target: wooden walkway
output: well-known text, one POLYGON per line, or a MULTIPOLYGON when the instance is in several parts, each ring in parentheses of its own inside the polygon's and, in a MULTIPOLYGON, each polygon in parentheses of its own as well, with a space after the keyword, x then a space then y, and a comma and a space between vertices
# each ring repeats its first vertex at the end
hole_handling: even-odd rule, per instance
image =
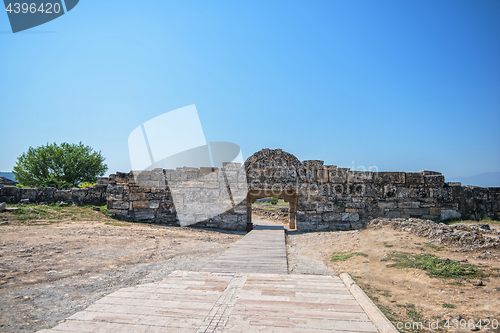
POLYGON ((237 242, 211 263, 202 269, 202 271, 213 272, 234 272, 257 273, 269 273, 288 274, 284 227, 281 225, 267 223, 256 226, 253 231, 248 234, 237 242))
POLYGON ((257 227, 202 270, 198 272, 186 271, 177 271, 170 274, 162 282, 145 284, 119 290, 99 300, 84 310, 73 315, 52 329, 39 331, 44 333, 69 332, 212 332, 376 332, 397 332, 392 326, 384 327, 388 322, 379 311, 371 308, 369 302, 352 291, 354 283, 346 283, 345 279, 334 276, 304 275, 287 275, 286 251, 283 226, 263 225, 257 227), (381 318, 384 323, 374 322, 381 318))

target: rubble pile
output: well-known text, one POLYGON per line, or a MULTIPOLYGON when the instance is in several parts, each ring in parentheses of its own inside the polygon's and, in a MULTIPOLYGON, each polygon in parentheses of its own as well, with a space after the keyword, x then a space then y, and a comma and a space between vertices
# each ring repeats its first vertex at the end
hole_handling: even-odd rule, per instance
POLYGON ((500 235, 500 230, 491 230, 487 224, 475 225, 465 225, 461 224, 453 225, 447 225, 443 223, 437 223, 430 220, 426 220, 415 218, 404 219, 400 218, 391 219, 385 218, 373 219, 369 224, 377 228, 384 226, 389 226, 396 230, 407 231, 421 237, 427 237, 432 243, 449 245, 455 247, 459 247, 461 251, 466 252, 500 248, 500 237, 494 237, 500 235))

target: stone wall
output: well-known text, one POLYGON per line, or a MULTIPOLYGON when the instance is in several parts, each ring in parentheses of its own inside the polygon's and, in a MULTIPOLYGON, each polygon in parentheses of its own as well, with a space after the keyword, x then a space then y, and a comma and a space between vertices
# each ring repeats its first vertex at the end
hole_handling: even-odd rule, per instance
POLYGON ((107 194, 109 212, 118 218, 127 220, 156 222, 177 225, 184 225, 179 221, 189 221, 183 224, 220 228, 244 230, 247 222, 251 222, 251 202, 260 197, 284 197, 290 204, 290 227, 296 226, 299 231, 344 230, 363 228, 372 218, 419 218, 437 221, 453 218, 468 218, 477 219, 487 217, 497 218, 500 211, 500 188, 487 188, 463 186, 459 183, 446 183, 443 174, 433 171, 409 172, 368 172, 356 171, 331 165, 324 165, 323 161, 314 160, 301 162, 293 155, 278 149, 263 149, 247 159, 243 169, 232 163, 226 163, 222 169, 212 168, 179 168, 175 170, 158 169, 139 173, 119 173, 110 176, 107 194), (181 199, 174 203, 174 196, 181 199))
POLYGON ((190 225, 202 227, 227 229, 232 230, 246 230, 246 188, 228 188, 227 184, 238 184, 228 182, 227 177, 236 180, 240 177, 246 178, 246 173, 238 172, 240 164, 235 166, 230 163, 225 163, 223 169, 213 168, 179 168, 175 170, 168 170, 157 169, 150 171, 119 173, 109 176, 109 184, 107 189, 109 213, 120 219, 134 221, 150 221, 164 224, 185 226, 190 225), (244 195, 238 195, 238 191, 244 195))
POLYGON ((31 202, 41 202, 45 203, 64 202, 73 202, 79 205, 104 205, 107 203, 106 192, 107 185, 103 184, 85 188, 73 188, 69 190, 58 190, 55 188, 50 187, 28 188, 4 187, 0 187, 0 202, 13 203, 17 203, 23 199, 27 199, 31 202))
POLYGON ((296 226, 298 230, 302 231, 359 229, 374 217, 405 218, 414 217, 438 221, 453 218, 472 218, 497 217, 500 210, 500 188, 485 188, 469 186, 463 186, 459 183, 445 183, 445 178, 441 173, 432 171, 410 172, 372 172, 356 171, 331 165, 324 165, 323 161, 314 160, 300 162, 294 156, 279 149, 274 150, 264 149, 250 157, 245 164, 248 176, 249 187, 254 197, 258 197, 259 191, 267 194, 274 191, 277 196, 286 195, 297 198, 296 226))

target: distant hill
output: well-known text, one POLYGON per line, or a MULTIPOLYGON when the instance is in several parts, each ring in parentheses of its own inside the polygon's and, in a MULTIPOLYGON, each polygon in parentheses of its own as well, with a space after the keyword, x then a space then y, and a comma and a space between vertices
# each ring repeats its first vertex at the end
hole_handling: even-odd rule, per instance
POLYGON ((0 177, 3 177, 13 181, 16 181, 14 174, 11 172, 0 172, 0 177))
POLYGON ((446 178, 446 182, 460 182, 464 185, 469 185, 487 187, 500 187, 500 172, 487 172, 471 176, 465 177, 452 177, 446 178))
POLYGON ((17 182, 11 180, 4 177, 0 177, 0 185, 7 186, 16 186, 17 182))

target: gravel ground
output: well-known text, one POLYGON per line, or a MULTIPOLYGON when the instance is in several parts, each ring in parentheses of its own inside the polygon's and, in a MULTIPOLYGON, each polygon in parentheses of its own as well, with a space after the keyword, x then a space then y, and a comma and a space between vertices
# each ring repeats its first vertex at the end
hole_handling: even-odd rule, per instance
POLYGON ((49 225, 30 226, 13 224, 0 227, 0 332, 33 332, 55 326, 58 322, 79 311, 106 295, 119 289, 143 283, 159 281, 174 270, 196 270, 215 258, 233 243, 242 237, 244 233, 173 227, 135 223, 117 223, 105 219, 98 221, 67 221, 49 225))

